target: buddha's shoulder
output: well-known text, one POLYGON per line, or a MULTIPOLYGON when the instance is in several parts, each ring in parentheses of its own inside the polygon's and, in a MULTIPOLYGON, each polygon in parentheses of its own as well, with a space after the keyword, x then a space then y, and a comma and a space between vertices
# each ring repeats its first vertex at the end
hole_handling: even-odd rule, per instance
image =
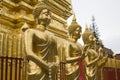
POLYGON ((24 32, 28 33, 32 32, 36 32, 38 30, 34 29, 28 29, 24 32))
POLYGON ((33 34, 41 34, 42 32, 42 34, 46 33, 37 29, 28 29, 24 32, 26 33, 33 34))

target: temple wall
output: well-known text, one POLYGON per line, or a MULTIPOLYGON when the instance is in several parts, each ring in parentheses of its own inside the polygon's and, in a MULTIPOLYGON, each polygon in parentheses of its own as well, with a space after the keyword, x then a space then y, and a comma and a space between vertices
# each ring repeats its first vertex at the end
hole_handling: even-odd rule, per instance
POLYGON ((119 80, 120 78, 119 74, 120 76, 120 60, 115 59, 111 58, 108 58, 108 60, 102 69, 100 69, 98 74, 99 76, 99 80, 119 80))
POLYGON ((27 64, 27 60, 25 56, 27 55, 25 55, 25 51, 23 37, 22 33, 19 33, 17 32, 13 29, 4 25, 0 24, 0 80, 26 80, 27 77, 26 76, 27 65, 25 64, 27 64))
POLYGON ((111 58, 108 58, 108 60, 106 64, 105 63, 105 67, 109 67, 116 68, 120 68, 120 60, 115 59, 111 58))
MULTIPOLYGON (((0 24, 2 24, 18 30, 19 32, 19 30, 22 26, 25 22, 26 23, 28 24, 30 28, 35 28, 36 24, 35 22, 32 14, 35 4, 37 4, 38 0, 2 0, 1 2, 1 6, 2 6, 0 10, 1 11, 0 16, 0 24)), ((52 13, 52 19, 51 23, 47 29, 53 33, 57 36, 64 38, 68 37, 67 36, 67 32, 66 27, 67 29, 67 24, 66 20, 72 15, 71 0, 69 0, 69 2, 66 0, 43 0, 44 3, 48 5, 52 13), (64 34, 61 34, 62 33, 64 34)))

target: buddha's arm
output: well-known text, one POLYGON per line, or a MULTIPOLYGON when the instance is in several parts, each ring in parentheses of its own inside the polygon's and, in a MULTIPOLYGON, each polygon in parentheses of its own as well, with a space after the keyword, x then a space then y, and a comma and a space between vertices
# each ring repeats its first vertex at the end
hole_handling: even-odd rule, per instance
POLYGON ((47 63, 46 63, 40 58, 32 51, 33 47, 32 49, 33 45, 33 40, 34 30, 30 29, 26 31, 25 34, 25 47, 27 55, 27 57, 28 59, 33 61, 34 62, 39 66, 47 70, 48 70, 48 66, 47 63))
MULTIPOLYGON (((97 60, 98 62, 100 58, 100 55, 98 55, 98 57, 90 61, 88 59, 86 63, 87 65, 88 66, 92 66, 90 65, 96 64, 97 60)), ((90 51, 88 52, 91 53, 97 54, 94 50, 92 50, 90 51)), ((92 55, 91 54, 91 56, 92 56, 92 55)))
POLYGON ((104 57, 103 59, 99 61, 98 65, 98 69, 102 68, 105 64, 107 60, 108 59, 104 57))
POLYGON ((78 61, 79 56, 75 57, 71 57, 67 58, 67 62, 69 63, 78 61))
POLYGON ((68 43, 65 50, 65 52, 66 56, 65 54, 66 58, 66 62, 69 63, 78 61, 78 58, 81 56, 71 57, 70 56, 70 45, 68 43))
POLYGON ((107 55, 101 59, 98 64, 98 68, 100 68, 104 66, 108 59, 108 55, 107 55))
POLYGON ((82 50, 82 53, 80 57, 81 57, 82 61, 87 55, 86 52, 87 54, 87 49, 90 47, 88 46, 86 44, 82 50))

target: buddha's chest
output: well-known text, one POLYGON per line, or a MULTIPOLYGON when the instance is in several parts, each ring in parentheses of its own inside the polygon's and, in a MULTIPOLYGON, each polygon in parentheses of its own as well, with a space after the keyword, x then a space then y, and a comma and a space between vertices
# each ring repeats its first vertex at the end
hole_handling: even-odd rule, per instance
POLYGON ((69 52, 71 57, 75 57, 80 55, 81 50, 80 50, 79 46, 73 43, 69 45, 71 46, 70 47, 69 52))

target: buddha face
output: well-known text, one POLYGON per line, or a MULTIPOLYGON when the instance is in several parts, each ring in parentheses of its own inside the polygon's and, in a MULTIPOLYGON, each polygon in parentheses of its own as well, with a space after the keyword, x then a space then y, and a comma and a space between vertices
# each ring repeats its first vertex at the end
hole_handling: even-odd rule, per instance
POLYGON ((92 35, 90 35, 89 38, 89 43, 92 45, 96 44, 96 38, 92 35))
POLYGON ((39 17, 38 23, 45 26, 49 25, 49 24, 51 21, 51 14, 49 10, 47 9, 43 9, 41 12, 40 16, 39 17))
POLYGON ((72 34, 72 37, 75 39, 79 39, 81 36, 81 29, 78 27, 77 27, 72 34))

